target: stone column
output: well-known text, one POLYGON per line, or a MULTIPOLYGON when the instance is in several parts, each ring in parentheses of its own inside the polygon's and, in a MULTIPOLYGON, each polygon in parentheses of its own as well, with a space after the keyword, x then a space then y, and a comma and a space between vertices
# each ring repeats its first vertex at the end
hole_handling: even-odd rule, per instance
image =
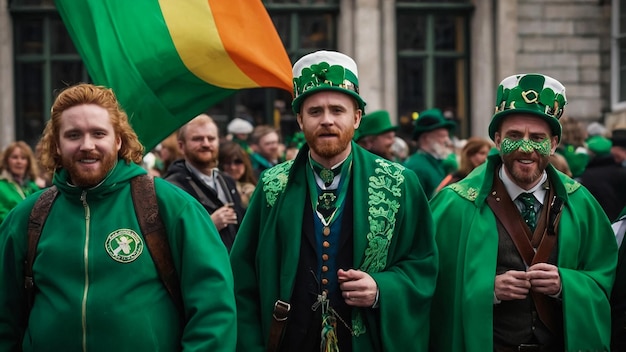
POLYGON ((13 38, 12 23, 8 8, 7 0, 0 0, 0 93, 0 123, 0 148, 2 149, 15 139, 14 95, 13 58, 13 38))

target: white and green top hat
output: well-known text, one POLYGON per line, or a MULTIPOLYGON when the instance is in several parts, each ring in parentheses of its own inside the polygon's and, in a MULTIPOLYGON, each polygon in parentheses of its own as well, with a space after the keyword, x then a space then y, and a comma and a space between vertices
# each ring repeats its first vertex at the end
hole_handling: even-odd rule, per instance
POLYGON ((299 113, 301 105, 305 97, 317 92, 327 90, 342 92, 354 98, 357 102, 358 106, 364 113, 365 101, 360 97, 359 92, 358 73, 357 66, 353 59, 346 55, 335 51, 317 51, 300 58, 293 66, 294 99, 292 103, 292 109, 295 113, 299 113))
POLYGON ((532 114, 542 118, 549 124, 553 135, 558 136, 559 141, 561 136, 561 126, 559 120, 563 114, 566 103, 565 87, 560 82, 553 78, 545 75, 534 73, 528 74, 519 74, 507 77, 500 84, 497 90, 495 112, 489 127, 489 136, 493 139, 504 117, 514 113, 523 113, 532 114))

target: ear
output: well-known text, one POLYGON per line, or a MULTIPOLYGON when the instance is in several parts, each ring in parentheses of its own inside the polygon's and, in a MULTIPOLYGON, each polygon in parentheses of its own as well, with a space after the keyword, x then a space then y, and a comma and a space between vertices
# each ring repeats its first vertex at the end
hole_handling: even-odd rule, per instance
POLYGON ((362 119, 362 111, 361 109, 357 109, 355 112, 355 116, 354 127, 355 131, 360 125, 360 123, 362 119))
POLYGON ((119 152, 120 148, 121 150, 122 141, 120 136, 116 136, 116 152, 119 152))
POLYGON ((495 132, 494 137, 494 142, 497 149, 500 150, 500 147, 502 140, 501 134, 499 132, 495 132))
POLYGON ((551 139, 551 155, 555 153, 559 143, 558 136, 552 136, 551 139))
POLYGON ((303 120, 302 120, 303 118, 301 113, 297 113, 296 117, 297 121, 298 124, 301 130, 303 130, 303 120))

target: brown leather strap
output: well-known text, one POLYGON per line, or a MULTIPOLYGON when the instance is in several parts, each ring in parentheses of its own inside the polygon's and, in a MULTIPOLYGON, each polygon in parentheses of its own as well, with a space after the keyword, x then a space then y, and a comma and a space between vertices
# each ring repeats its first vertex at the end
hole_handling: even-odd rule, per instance
MULTIPOLYGON (((544 206, 540 221, 533 237, 533 242, 537 240, 537 233, 541 233, 539 246, 536 253, 530 239, 530 231, 524 222, 517 208, 511 199, 497 173, 494 176, 494 188, 486 201, 509 235, 528 268, 534 264, 547 261, 556 243, 558 222, 559 222, 562 203, 559 198, 553 197, 552 187, 550 190, 548 199, 554 198, 552 204, 544 206), (559 210, 550 209, 557 205, 559 210)), ((553 332, 557 332, 557 325, 552 307, 553 303, 548 296, 530 290, 530 293, 535 305, 540 320, 553 332)))
POLYGON ((278 299, 275 303, 273 312, 272 316, 272 320, 267 347, 267 352, 275 352, 279 351, 280 346, 285 327, 289 316, 289 312, 291 308, 290 304, 286 302, 278 299))
POLYGON ((171 251, 164 224, 159 213, 153 177, 146 175, 141 175, 131 179, 131 193, 136 214, 143 236, 159 275, 166 289, 180 313, 183 324, 184 322, 184 309, 179 280, 173 262, 171 251))
POLYGON ((27 228, 28 244, 24 268, 24 284, 26 300, 26 316, 27 318, 34 303, 35 286, 33 272, 33 265, 37 247, 42 231, 43 226, 48 216, 52 205, 58 194, 57 186, 52 186, 44 191, 37 200, 34 205, 29 216, 28 229, 27 228))

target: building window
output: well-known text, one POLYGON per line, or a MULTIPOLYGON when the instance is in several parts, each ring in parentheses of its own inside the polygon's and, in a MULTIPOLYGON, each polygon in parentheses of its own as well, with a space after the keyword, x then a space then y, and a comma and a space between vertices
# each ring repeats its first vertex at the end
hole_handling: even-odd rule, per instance
POLYGON ((55 8, 53 0, 12 0, 9 6, 13 21, 15 68, 15 113, 16 139, 25 141, 32 146, 36 145, 43 130, 45 123, 49 118, 49 112, 56 92, 65 87, 80 82, 85 82, 89 80, 86 69, 68 34, 62 21, 55 8))
POLYGON ((626 0, 614 0, 612 3, 613 10, 612 29, 612 61, 611 65, 612 77, 611 98, 613 110, 621 110, 626 109, 626 0))
POLYGON ((469 21, 473 5, 468 1, 409 1, 405 0, 396 2, 397 63, 398 71, 398 106, 400 130, 399 134, 409 139, 413 128, 412 123, 414 113, 430 108, 439 108, 458 122, 456 134, 465 138, 470 134, 468 117, 469 113, 469 21))
MULTIPOLYGON (((274 24, 292 63, 301 57, 313 51, 322 49, 337 50, 337 18, 339 14, 339 0, 264 0, 263 2, 274 24)), ((230 119, 244 115, 251 119, 255 125, 262 124, 270 124, 280 129, 283 137, 289 137, 299 130, 295 117, 291 110, 291 93, 283 90, 270 88, 243 89, 235 94, 230 98, 210 109, 209 113, 224 125, 230 119)))

